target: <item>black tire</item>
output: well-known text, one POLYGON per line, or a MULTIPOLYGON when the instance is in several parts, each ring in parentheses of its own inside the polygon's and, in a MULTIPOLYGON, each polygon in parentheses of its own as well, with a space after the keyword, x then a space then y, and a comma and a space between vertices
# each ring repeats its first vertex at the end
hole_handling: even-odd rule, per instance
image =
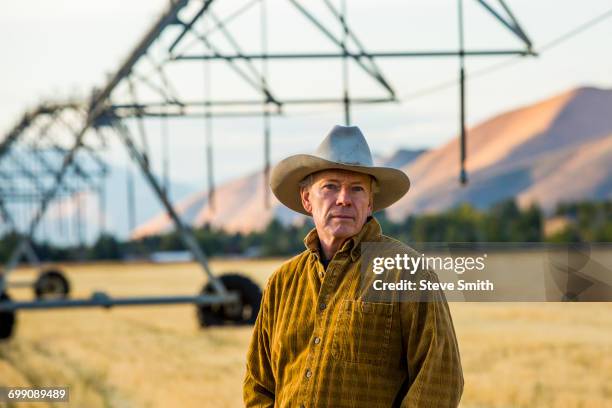
MULTIPOLYGON (((258 285, 248 278, 242 275, 232 273, 220 276, 219 278, 227 290, 231 292, 238 292, 240 299, 240 303, 237 311, 235 307, 221 304, 209 305, 197 305, 197 316, 201 327, 208 327, 224 325, 251 325, 255 323, 260 307, 262 296, 262 292, 258 285)), ((201 294, 212 294, 216 293, 209 281, 204 287, 201 294)))
MULTIPOLYGON (((16 319, 15 311, 0 311, 0 340, 4 340, 8 339, 12 336, 16 319)), ((0 302, 6 301, 10 301, 10 298, 7 293, 3 292, 0 296, 0 302)))
POLYGON ((41 273, 35 283, 34 288, 36 298, 40 300, 51 299, 64 299, 68 297, 70 290, 70 286, 68 281, 64 274, 60 270, 54 269, 50 269, 41 273))

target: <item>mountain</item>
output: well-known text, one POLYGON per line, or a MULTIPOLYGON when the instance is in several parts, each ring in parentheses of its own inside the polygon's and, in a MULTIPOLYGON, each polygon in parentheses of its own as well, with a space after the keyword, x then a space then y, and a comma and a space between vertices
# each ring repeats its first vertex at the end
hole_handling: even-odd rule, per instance
POLYGON ((400 168, 406 166, 426 151, 425 149, 413 150, 403 149, 399 149, 392 154, 388 157, 381 159, 379 165, 387 167, 400 168))
MULTIPOLYGON (((485 208, 503 199, 515 198, 522 207, 536 202, 546 211, 550 211, 560 202, 590 199, 612 199, 612 90, 583 87, 565 92, 542 101, 497 115, 468 129, 466 150, 467 154, 466 167, 470 181, 464 186, 459 185, 459 144, 457 138, 438 148, 427 151, 400 150, 387 157, 376 157, 376 162, 381 165, 400 168, 408 174, 413 184, 407 195, 388 209, 388 216, 393 220, 400 220, 410 214, 443 211, 466 201, 479 208, 485 208)), ((303 222, 304 217, 280 205, 271 193, 269 209, 264 206, 264 185, 262 173, 257 172, 217 187, 215 194, 216 205, 214 211, 209 206, 207 193, 200 192, 180 202, 176 207, 186 223, 197 227, 207 223, 231 232, 246 232, 263 229, 274 217, 286 224, 303 222)), ((167 216, 162 213, 138 227, 132 235, 133 239, 169 231, 172 226, 167 216)))
POLYGON ((612 110, 612 90, 584 87, 569 91, 537 103, 501 114, 468 129, 466 167, 469 177, 468 185, 462 186, 458 183, 459 165, 459 144, 456 138, 445 145, 421 155, 417 160, 401 168, 410 176, 412 183, 411 191, 390 209, 388 214, 391 219, 399 220, 411 213, 435 212, 445 210, 465 201, 482 209, 503 199, 515 197, 522 207, 536 202, 547 211, 553 210, 557 203, 585 199, 601 199, 612 198, 612 110))
MULTIPOLYGON (((211 206, 207 192, 199 192, 178 203, 175 208, 184 223, 197 227, 207 224, 217 228, 222 228, 229 232, 241 232, 245 233, 264 229, 274 217, 286 224, 303 222, 304 215, 296 213, 281 205, 271 193, 269 193, 270 206, 266 208, 264 200, 266 192, 264 188, 263 172, 256 172, 244 177, 223 184, 215 189, 211 206)), ((137 239, 142 237, 171 231, 174 227, 166 213, 162 212, 147 222, 136 228, 131 237, 137 239)))

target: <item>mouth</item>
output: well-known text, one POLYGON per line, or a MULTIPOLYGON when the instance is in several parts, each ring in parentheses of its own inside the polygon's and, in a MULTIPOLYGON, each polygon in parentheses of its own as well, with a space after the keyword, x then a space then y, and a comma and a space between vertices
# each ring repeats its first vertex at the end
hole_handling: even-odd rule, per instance
POLYGON ((343 215, 337 214, 339 215, 333 215, 329 218, 335 219, 346 220, 354 220, 354 217, 349 215, 343 215))

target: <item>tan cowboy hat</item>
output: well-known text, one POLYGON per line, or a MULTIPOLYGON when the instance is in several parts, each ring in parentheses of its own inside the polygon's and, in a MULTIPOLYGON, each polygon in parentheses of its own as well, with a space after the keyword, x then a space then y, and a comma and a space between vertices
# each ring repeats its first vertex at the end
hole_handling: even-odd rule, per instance
POLYGON ((366 140, 359 128, 355 126, 344 126, 336 125, 318 147, 314 155, 304 154, 295 155, 285 158, 272 169, 270 185, 273 192, 279 201, 291 209, 306 215, 310 215, 302 206, 299 183, 309 175, 322 170, 339 169, 363 173, 373 176, 378 184, 378 192, 375 192, 373 202, 373 212, 386 208, 401 198, 409 190, 410 184, 409 178, 403 171, 392 168, 374 166, 371 153, 366 140))

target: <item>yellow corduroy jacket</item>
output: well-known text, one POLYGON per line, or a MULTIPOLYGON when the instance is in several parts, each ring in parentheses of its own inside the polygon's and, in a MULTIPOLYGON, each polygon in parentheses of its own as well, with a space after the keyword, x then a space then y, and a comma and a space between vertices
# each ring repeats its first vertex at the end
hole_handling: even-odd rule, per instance
MULTIPOLYGON (((359 233, 346 241, 325 269, 320 261, 318 234, 314 228, 304 239, 306 250, 283 264, 268 280, 248 351, 246 373, 243 385, 244 402, 247 407, 389 407, 441 408, 458 406, 464 383, 458 346, 448 305, 442 292, 433 292, 429 301, 373 302, 364 299, 360 278, 361 257, 360 244, 367 242, 385 243, 402 251, 416 252, 399 241, 382 235, 380 224, 371 217, 359 233)), ((431 280, 438 280, 433 271, 419 271, 431 280)))

